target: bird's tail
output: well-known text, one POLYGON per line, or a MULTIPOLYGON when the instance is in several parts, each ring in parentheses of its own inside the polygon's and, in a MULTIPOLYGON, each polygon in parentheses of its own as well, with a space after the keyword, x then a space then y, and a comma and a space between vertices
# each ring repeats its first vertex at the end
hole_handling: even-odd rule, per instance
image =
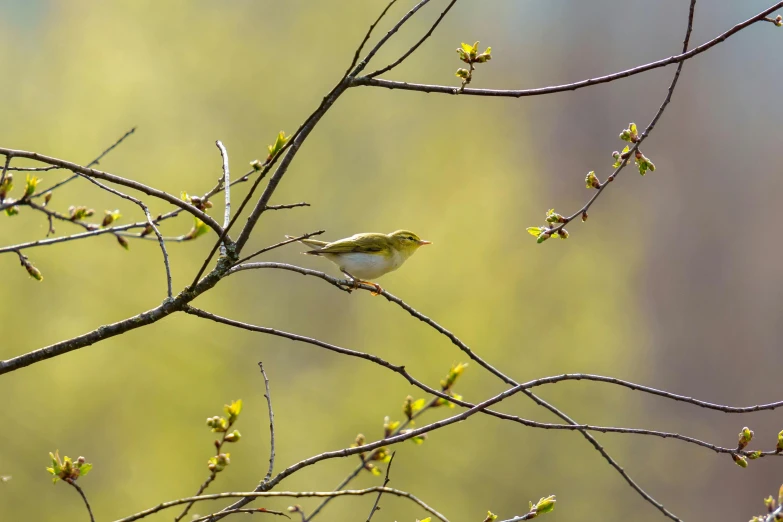
MULTIPOLYGON (((309 247, 317 249, 321 248, 329 243, 327 242, 318 240, 310 239, 300 239, 297 241, 309 247)), ((311 251, 303 252, 304 254, 313 255, 319 255, 316 249, 311 251)), ((285 237, 288 239, 295 239, 295 236, 290 236, 286 235, 285 237)))

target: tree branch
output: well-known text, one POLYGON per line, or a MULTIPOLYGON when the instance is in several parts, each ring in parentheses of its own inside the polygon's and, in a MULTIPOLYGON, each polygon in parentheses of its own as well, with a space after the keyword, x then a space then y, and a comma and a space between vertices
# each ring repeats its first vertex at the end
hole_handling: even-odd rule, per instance
POLYGON ((263 481, 268 483, 272 476, 275 458, 275 439, 274 418, 274 414, 272 406, 269 381, 263 367, 263 363, 259 362, 258 364, 263 377, 265 388, 265 397, 267 401, 269 418, 270 438, 270 454, 268 471, 263 481))

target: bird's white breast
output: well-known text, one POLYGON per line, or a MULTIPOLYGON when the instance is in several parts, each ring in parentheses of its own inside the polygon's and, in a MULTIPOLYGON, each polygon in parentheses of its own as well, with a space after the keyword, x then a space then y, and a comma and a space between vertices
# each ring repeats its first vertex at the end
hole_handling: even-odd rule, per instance
POLYGON ((321 254, 338 265, 341 269, 358 278, 366 280, 370 280, 375 279, 389 272, 397 269, 403 262, 402 256, 395 252, 391 256, 354 252, 336 255, 332 254, 321 254))

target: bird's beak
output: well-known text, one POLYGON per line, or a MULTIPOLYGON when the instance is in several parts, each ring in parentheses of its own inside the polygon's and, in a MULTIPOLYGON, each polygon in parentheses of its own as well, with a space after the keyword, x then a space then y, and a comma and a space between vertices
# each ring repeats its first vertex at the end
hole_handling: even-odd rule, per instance
POLYGON ((419 240, 418 244, 421 246, 432 244, 432 242, 431 241, 423 240, 419 240))

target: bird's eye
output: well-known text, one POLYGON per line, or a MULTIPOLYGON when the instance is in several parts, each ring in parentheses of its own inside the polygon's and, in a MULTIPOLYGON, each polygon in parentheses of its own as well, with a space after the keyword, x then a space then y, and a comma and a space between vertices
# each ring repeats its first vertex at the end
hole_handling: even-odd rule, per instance
POLYGON ((411 236, 408 237, 409 240, 414 241, 414 238, 411 236))

